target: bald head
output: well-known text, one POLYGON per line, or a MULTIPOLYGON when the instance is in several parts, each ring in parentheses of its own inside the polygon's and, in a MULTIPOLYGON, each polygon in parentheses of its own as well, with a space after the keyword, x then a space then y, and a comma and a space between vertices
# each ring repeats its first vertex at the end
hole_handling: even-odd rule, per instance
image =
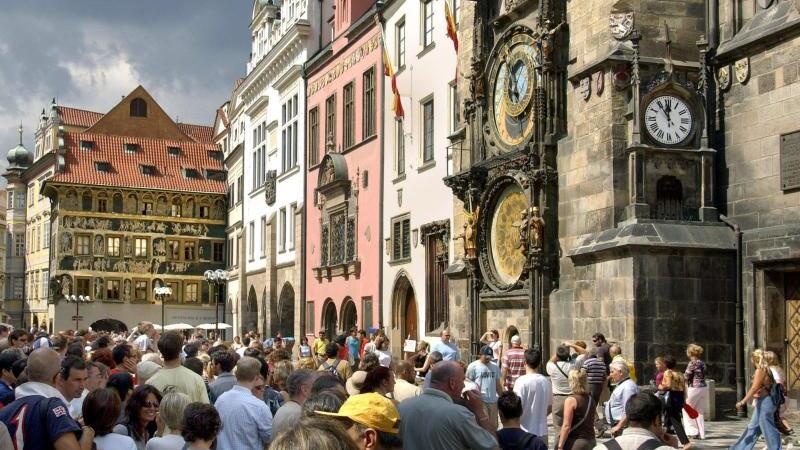
POLYGON ((412 383, 415 381, 415 372, 413 366, 408 362, 404 360, 399 360, 395 365, 395 374, 397 378, 400 378, 412 383))
POLYGON ((430 384, 433 388, 441 390, 446 390, 452 380, 457 379, 460 373, 462 380, 462 387, 463 385, 463 378, 464 372, 460 365, 454 361, 443 361, 440 363, 435 365, 431 370, 431 377, 430 384))
POLYGON ((39 382, 53 385, 55 376, 60 372, 60 357, 57 352, 49 348, 39 348, 31 353, 27 361, 27 373, 29 381, 39 382))

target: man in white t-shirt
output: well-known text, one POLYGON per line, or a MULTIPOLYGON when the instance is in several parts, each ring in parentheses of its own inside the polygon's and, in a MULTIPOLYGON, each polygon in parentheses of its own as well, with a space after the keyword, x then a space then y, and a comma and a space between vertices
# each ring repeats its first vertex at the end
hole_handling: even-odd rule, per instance
POLYGON ((547 422, 547 417, 550 413, 552 406, 552 389, 550 380, 546 377, 537 372, 541 361, 541 351, 538 347, 526 349, 524 353, 526 364, 526 374, 521 376, 515 381, 513 391, 522 399, 523 413, 520 420, 522 429, 541 438, 546 442, 548 429, 547 422))

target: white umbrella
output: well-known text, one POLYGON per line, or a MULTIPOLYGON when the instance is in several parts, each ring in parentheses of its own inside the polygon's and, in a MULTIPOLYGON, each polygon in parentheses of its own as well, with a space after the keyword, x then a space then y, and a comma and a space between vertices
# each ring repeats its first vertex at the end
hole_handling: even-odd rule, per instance
POLYGON ((180 330, 191 329, 195 328, 194 326, 184 323, 176 323, 178 324, 173 324, 167 325, 163 328, 166 330, 180 330))
POLYGON ((161 331, 163 331, 163 329, 162 325, 158 324, 153 324, 154 329, 161 331))
POLYGON ((232 328, 232 326, 225 323, 219 323, 215 325, 214 323, 203 323, 194 328, 206 330, 221 329, 228 329, 232 328))

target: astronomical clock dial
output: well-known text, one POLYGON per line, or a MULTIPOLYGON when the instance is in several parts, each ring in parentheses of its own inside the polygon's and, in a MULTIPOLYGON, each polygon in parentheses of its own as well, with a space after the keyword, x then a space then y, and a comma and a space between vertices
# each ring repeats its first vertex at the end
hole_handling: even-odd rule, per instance
POLYGON ((535 119, 532 108, 534 91, 537 84, 537 76, 536 68, 539 64, 540 57, 532 38, 525 34, 517 34, 503 44, 495 54, 494 63, 490 72, 490 82, 492 99, 490 103, 490 115, 498 138, 506 147, 514 147, 525 143, 533 134, 535 123, 535 119))
POLYGON ((501 192, 496 201, 490 224, 490 241, 491 259, 495 275, 500 282, 507 285, 515 284, 524 270, 525 257, 522 251, 519 240, 519 224, 522 212, 528 208, 528 203, 524 193, 520 187, 514 184, 507 187, 501 192))
POLYGON ((678 145, 685 141, 692 131, 693 125, 693 117, 691 109, 683 99, 673 95, 662 95, 652 99, 646 106, 644 114, 644 125, 649 135, 657 142, 667 145, 678 145))

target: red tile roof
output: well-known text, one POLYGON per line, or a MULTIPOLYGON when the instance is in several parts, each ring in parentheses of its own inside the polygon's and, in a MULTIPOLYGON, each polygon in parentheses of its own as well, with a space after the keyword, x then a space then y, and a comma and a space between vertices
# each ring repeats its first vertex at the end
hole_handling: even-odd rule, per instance
POLYGON ((218 108, 217 110, 217 114, 220 119, 225 127, 227 128, 230 124, 228 117, 223 108, 218 108))
POLYGON ((66 125, 80 126, 87 128, 93 126, 103 115, 103 114, 95 112, 62 106, 58 106, 58 109, 61 121, 66 125))
POLYGON ((184 133, 198 142, 205 143, 213 143, 213 128, 208 126, 188 124, 181 123, 177 123, 178 128, 184 133))
POLYGON ((52 182, 106 186, 129 187, 174 191, 217 193, 226 193, 226 185, 224 181, 215 181, 206 178, 206 169, 223 171, 222 161, 209 156, 209 151, 219 151, 219 147, 215 144, 118 136, 113 136, 88 133, 65 133, 65 167, 63 172, 57 172, 52 182), (200 175, 200 179, 185 179, 182 168, 195 168, 200 175), (140 164, 156 166, 156 176, 151 176, 142 174, 140 164), (95 166, 95 162, 109 162, 112 169, 108 172, 98 172, 95 166), (127 143, 138 144, 139 148, 135 154, 126 153, 123 145, 127 143), (182 150, 179 156, 169 156, 167 147, 178 147, 182 150), (82 150, 79 142, 83 141, 93 141, 93 148, 89 150, 82 150))

